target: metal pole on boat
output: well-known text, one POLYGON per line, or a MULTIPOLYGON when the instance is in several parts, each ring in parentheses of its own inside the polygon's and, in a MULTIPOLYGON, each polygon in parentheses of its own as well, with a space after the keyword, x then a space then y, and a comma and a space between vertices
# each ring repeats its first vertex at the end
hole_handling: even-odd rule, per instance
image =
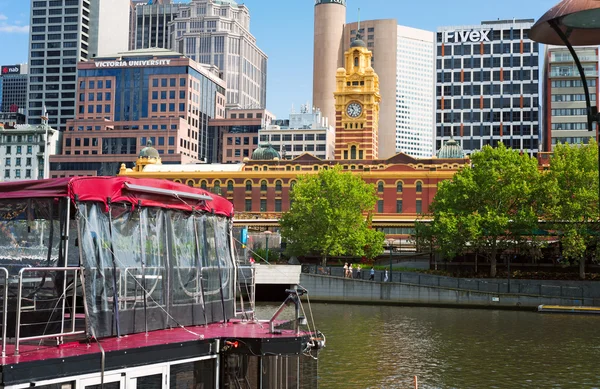
POLYGON ((142 288, 143 298, 144 320, 144 327, 145 333, 148 333, 147 318, 147 293, 146 289, 145 266, 146 261, 145 256, 145 245, 143 219, 142 211, 141 206, 141 199, 138 203, 139 224, 140 228, 140 252, 142 272, 142 288))
MULTIPOLYGON (((62 241, 64 249, 64 254, 63 267, 66 268, 68 267, 68 246, 70 218, 70 207, 71 201, 68 196, 66 199, 66 211, 64 227, 64 232, 62 237, 62 241)), ((68 273, 65 269, 63 276, 62 301, 61 324, 61 334, 64 333, 65 318, 65 314, 67 287, 67 279, 68 273)), ((59 344, 63 342, 63 338, 62 336, 58 338, 59 344)), ((72 320, 74 321, 74 307, 72 307, 72 320)), ((76 279, 73 280, 76 282, 76 279)))
MULTIPOLYGON (((217 230, 214 226, 214 222, 213 224, 213 233, 215 244, 215 255, 217 255, 217 259, 216 257, 217 262, 219 278, 219 288, 222 306, 223 316, 223 322, 225 323, 227 322, 225 308, 224 298, 223 287, 223 283, 221 271, 220 258, 218 257, 217 248, 217 230)), ((205 221, 206 223, 206 218, 205 221)))
MULTIPOLYGON (((196 269, 197 273, 197 280, 199 274, 199 280, 196 285, 199 285, 201 302, 203 313, 204 321, 205 325, 208 325, 206 314, 205 298, 204 294, 204 290, 202 276, 202 256, 200 252, 200 242, 197 225, 194 215, 194 213, 192 213, 194 229, 196 244, 196 252, 198 264, 196 269)), ((206 242, 202 245, 204 253, 206 253, 206 242)))
POLYGON ((120 337, 119 308, 119 301, 118 297, 117 284, 116 261, 116 257, 114 251, 113 239, 112 216, 112 212, 111 199, 109 198, 107 199, 108 207, 109 224, 110 244, 110 250, 113 267, 113 302, 114 318, 113 320, 117 334, 117 337, 120 337))
POLYGON ((7 312, 8 302, 7 304, 8 296, 8 270, 5 268, 0 268, 0 269, 4 274, 4 279, 3 302, 3 310, 2 333, 2 351, 1 356, 4 358, 6 355, 6 342, 7 320, 7 312))

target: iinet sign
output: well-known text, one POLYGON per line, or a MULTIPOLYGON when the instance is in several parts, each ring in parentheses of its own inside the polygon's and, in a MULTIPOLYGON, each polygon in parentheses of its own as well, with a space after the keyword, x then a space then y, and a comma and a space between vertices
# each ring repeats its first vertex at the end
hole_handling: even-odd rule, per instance
POLYGON ((457 43, 472 42, 476 43, 481 42, 490 42, 489 33, 490 35, 491 30, 473 30, 469 31, 444 31, 444 43, 457 43))

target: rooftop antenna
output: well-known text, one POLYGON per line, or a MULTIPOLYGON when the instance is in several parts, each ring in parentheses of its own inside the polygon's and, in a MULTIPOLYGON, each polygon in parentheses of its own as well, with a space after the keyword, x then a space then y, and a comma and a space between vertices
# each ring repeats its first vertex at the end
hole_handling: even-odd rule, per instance
POLYGON ((359 39, 360 39, 360 8, 358 8, 358 23, 357 34, 356 38, 359 39))

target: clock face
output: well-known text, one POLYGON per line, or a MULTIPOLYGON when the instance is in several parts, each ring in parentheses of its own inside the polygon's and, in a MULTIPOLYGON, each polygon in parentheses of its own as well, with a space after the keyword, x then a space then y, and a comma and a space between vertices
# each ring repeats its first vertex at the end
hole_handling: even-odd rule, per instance
POLYGON ((350 103, 347 107, 347 115, 352 118, 356 118, 360 116, 362 113, 362 106, 360 103, 354 102, 350 103))

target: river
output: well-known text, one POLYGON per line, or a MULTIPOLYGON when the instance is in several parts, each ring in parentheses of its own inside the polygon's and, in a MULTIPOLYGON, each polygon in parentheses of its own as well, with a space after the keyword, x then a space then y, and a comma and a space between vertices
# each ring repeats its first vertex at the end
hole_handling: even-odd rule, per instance
MULTIPOLYGON (((312 303, 316 327, 328 337, 326 347, 319 355, 319 389, 340 388, 414 388, 413 379, 417 375, 420 389, 517 388, 600 388, 600 316, 559 315, 509 311, 331 304, 312 303)), ((258 310, 260 318, 266 318, 261 312, 271 311, 275 306, 263 306, 258 310)))

